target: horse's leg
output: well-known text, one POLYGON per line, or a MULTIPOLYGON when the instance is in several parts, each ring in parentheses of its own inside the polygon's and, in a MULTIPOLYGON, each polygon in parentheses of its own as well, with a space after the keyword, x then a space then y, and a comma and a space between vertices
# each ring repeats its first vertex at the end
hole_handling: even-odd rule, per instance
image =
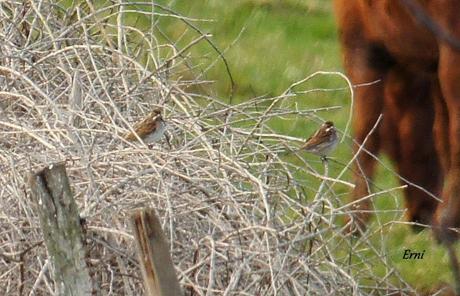
MULTIPOLYGON (((367 136, 364 148, 357 157, 355 182, 356 186, 352 194, 353 199, 357 200, 364 197, 370 193, 369 180, 373 178, 375 166, 375 161, 372 156, 378 153, 380 146, 378 128, 374 133, 370 134, 371 129, 376 123, 383 107, 383 88, 386 71, 392 62, 391 58, 383 48, 366 40, 363 30, 363 25, 360 18, 359 9, 355 1, 336 0, 335 3, 341 44, 343 48, 345 69, 353 84, 376 82, 373 84, 356 88, 355 95, 354 119, 353 123, 355 142, 353 151, 357 152, 367 136)), ((353 216, 354 226, 359 226, 362 230, 369 218, 370 202, 366 199, 353 205, 353 216)))
POLYGON ((448 133, 449 129, 449 117, 446 104, 442 95, 441 91, 439 87, 439 83, 438 80, 433 90, 433 98, 435 109, 434 133, 435 139, 435 144, 443 172, 445 173, 449 170, 450 166, 450 156, 449 137, 448 133))
MULTIPOLYGON (((395 161, 399 174, 409 182, 408 186, 405 190, 405 203, 407 210, 407 216, 410 221, 430 225, 433 215, 438 203, 433 197, 410 184, 417 184, 433 194, 438 194, 442 180, 442 175, 434 143, 433 131, 434 111, 432 96, 432 89, 436 87, 436 82, 432 75, 408 72, 401 68, 396 68, 388 74, 385 86, 385 116, 395 123, 396 128, 382 133, 382 139, 385 143, 385 149, 395 161), (395 134, 398 138, 398 147, 386 147, 396 141, 388 141, 388 137, 393 138, 395 134)), ((419 229, 416 224, 415 229, 419 229)))
MULTIPOLYGON (((446 176, 446 181, 443 192, 443 203, 438 207, 437 216, 437 223, 440 227, 436 229, 437 238, 444 242, 449 243, 458 239, 458 233, 448 230, 449 227, 460 227, 460 66, 460 51, 454 49, 448 44, 440 44, 439 77, 440 85, 445 103, 447 108, 449 127, 445 132, 449 137, 450 159, 448 165, 446 176)), ((460 21, 452 16, 452 18, 447 17, 449 20, 444 22, 444 28, 450 28, 447 26, 455 26, 449 31, 460 41, 460 21)), ((458 1, 450 8, 460 10, 460 4, 458 1)))

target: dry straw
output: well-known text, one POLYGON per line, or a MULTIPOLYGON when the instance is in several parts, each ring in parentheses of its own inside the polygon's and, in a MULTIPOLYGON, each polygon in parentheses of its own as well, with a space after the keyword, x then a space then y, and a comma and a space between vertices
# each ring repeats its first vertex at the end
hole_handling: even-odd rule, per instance
MULTIPOLYGON (((198 43, 208 42, 211 53, 217 49, 199 28, 199 20, 188 18, 151 3, 124 4, 116 1, 98 7, 85 0, 70 7, 59 6, 53 1, 5 1, 0 4, 0 167, 0 295, 52 295, 54 290, 50 263, 27 185, 27 177, 30 172, 54 162, 65 160, 76 199, 86 223, 89 258, 95 289, 102 295, 139 295, 143 290, 127 218, 132 210, 141 207, 154 207, 162 222, 180 282, 187 295, 347 295, 382 294, 398 291, 403 294, 413 291, 400 277, 388 261, 383 241, 376 248, 366 237, 354 238, 344 232, 343 219, 350 209, 342 195, 350 190, 350 180, 328 176, 322 170, 316 171, 304 160, 295 162, 278 152, 299 144, 300 139, 277 134, 268 124, 272 118, 300 116, 318 119, 314 110, 301 111, 283 107, 282 102, 296 99, 291 87, 281 97, 253 99, 233 106, 205 93, 199 68, 190 58, 190 49, 198 43), (166 138, 150 148, 139 142, 127 143, 121 136, 154 107, 163 107, 168 127, 169 144, 166 138), (161 18, 183 23, 184 33, 179 42, 157 27, 161 18), (383 274, 374 274, 375 265, 382 265, 383 274), (307 172, 307 177, 299 178, 298 171, 307 172), (192 36, 186 44, 184 35, 192 36), (310 184, 320 184, 316 189, 310 184)), ((216 62, 222 64, 222 55, 217 51, 216 62)))

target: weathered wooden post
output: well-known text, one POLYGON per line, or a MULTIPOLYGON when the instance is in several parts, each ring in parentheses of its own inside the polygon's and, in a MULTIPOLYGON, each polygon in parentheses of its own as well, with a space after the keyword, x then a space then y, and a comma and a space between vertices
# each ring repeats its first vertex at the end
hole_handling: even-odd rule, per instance
POLYGON ((160 222, 156 216, 153 209, 139 210, 132 214, 131 221, 136 243, 139 260, 144 280, 144 284, 147 295, 156 296, 178 296, 183 295, 177 279, 166 239, 162 231, 160 222))
POLYGON ((50 165, 50 166, 30 175, 29 184, 31 188, 33 201, 37 205, 41 228, 43 233, 45 243, 52 262, 54 266, 54 278, 57 295, 63 295, 84 296, 91 295, 92 291, 92 284, 85 258, 86 253, 77 205, 76 204, 71 191, 64 163, 50 165))

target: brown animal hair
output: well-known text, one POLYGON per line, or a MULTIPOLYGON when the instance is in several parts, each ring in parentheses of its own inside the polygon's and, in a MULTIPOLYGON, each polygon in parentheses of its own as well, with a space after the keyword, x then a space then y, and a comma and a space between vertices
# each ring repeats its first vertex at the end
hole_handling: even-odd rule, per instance
MULTIPOLYGON (((351 80, 355 84, 379 81, 369 86, 357 88, 355 95, 354 125, 355 141, 362 143, 379 116, 383 113, 383 122, 378 132, 371 135, 365 145, 366 150, 373 154, 383 150, 387 152, 395 163, 399 174, 405 179, 421 186, 431 193, 442 197, 442 205, 428 194, 412 186, 406 188, 405 197, 409 220, 425 224, 436 224, 436 237, 443 242, 452 242, 458 238, 448 227, 460 227, 460 51, 455 44, 460 38, 460 1, 452 0, 426 1, 400 0, 335 0, 335 8, 346 70, 351 80), (414 13, 414 7, 422 12, 414 13)), ((353 199, 359 199, 371 192, 367 181, 374 175, 375 160, 369 154, 361 153, 358 157, 356 188, 353 193, 353 199)), ((358 211, 354 218, 362 228, 368 220, 369 201, 357 204, 358 211)))

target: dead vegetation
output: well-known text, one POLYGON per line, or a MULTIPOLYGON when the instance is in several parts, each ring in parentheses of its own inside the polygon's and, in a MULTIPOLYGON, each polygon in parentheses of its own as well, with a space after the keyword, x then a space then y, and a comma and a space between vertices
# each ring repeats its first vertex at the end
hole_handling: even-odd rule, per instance
POLYGON ((139 295, 143 289, 127 217, 134 208, 155 207, 171 245, 171 251, 178 276, 186 295, 345 295, 409 293, 413 290, 397 274, 389 262, 384 249, 372 245, 366 238, 357 239, 345 234, 342 221, 349 208, 337 190, 348 191, 351 185, 347 180, 324 176, 326 171, 315 171, 306 161, 296 164, 280 153, 302 140, 277 134, 268 124, 271 118, 295 116, 317 116, 310 110, 294 110, 282 107, 281 101, 296 95, 289 91, 275 98, 259 98, 232 105, 220 99, 196 91, 203 80, 180 80, 180 71, 195 71, 188 58, 188 50, 198 42, 206 42, 208 37, 196 30, 195 21, 152 4, 124 5, 118 3, 96 8, 89 1, 67 8, 57 6, 53 1, 31 1, 25 3, 9 1, 0 4, 0 180, 0 294, 5 295, 51 295, 54 291, 51 268, 27 185, 28 173, 57 161, 65 161, 87 233, 88 257, 95 288, 100 295, 139 295), (140 142, 128 143, 122 137, 133 125, 155 107, 163 107, 169 141, 164 139, 150 149, 140 142), (158 17, 170 17, 189 26, 189 33, 195 35, 189 45, 181 48, 153 34, 158 17), (299 178, 298 171, 308 171, 310 180, 322 180, 318 188, 310 188, 311 181, 299 178), (136 14, 139 19, 148 20, 147 31, 134 26, 133 18, 136 14), (381 264, 387 275, 375 275, 373 266, 381 264))

